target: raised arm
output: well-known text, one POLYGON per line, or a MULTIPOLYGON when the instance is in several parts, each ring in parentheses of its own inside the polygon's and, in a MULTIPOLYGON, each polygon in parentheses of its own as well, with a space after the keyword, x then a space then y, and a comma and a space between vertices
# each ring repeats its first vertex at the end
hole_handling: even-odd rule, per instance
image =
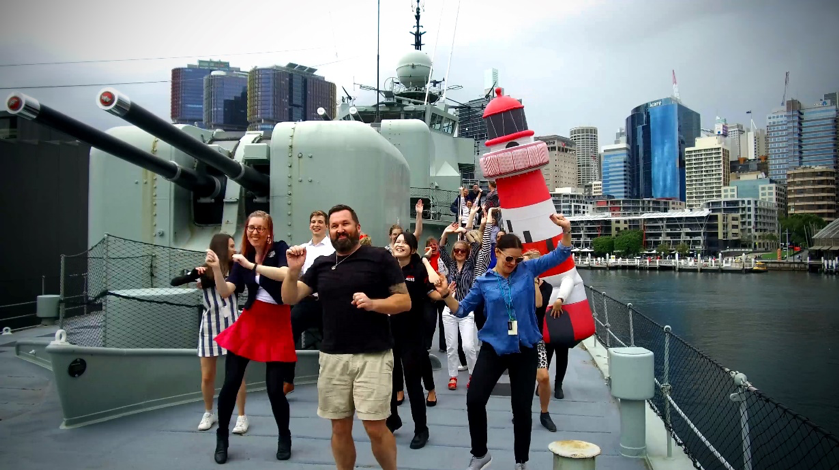
POLYGON ((236 284, 227 281, 221 271, 219 261, 216 253, 211 250, 207 250, 206 261, 207 265, 212 269, 216 290, 222 298, 227 298, 234 294, 236 290, 236 284))
POLYGON ((170 283, 171 286, 180 286, 188 283, 198 281, 200 274, 197 267, 185 275, 176 277, 171 280, 170 283))
MULTIPOLYGON (((474 277, 477 278, 484 274, 488 270, 491 259, 491 254, 492 246, 491 239, 492 235, 490 230, 484 230, 482 234, 482 239, 476 261, 474 271, 474 277)), ((489 215, 486 219, 491 219, 492 215, 489 215)), ((492 209, 490 213, 492 214, 492 209)))
MULTIPOLYGON (((288 249, 286 254, 288 265, 287 270, 282 281, 281 295, 283 303, 289 305, 294 305, 313 293, 315 290, 305 283, 299 280, 300 275, 306 256, 306 248, 302 246, 296 246, 288 249)), ((268 269, 264 267, 260 269, 268 269)))
POLYGON ((288 272, 288 267, 275 267, 260 265, 256 265, 255 263, 248 261, 242 254, 234 254, 233 257, 235 262, 237 263, 247 270, 253 270, 255 273, 273 280, 281 282, 284 280, 288 272))
POLYGON ((423 220, 422 216, 423 206, 423 202, 420 198, 415 205, 416 217, 414 236, 419 240, 423 231, 423 220))
POLYGON ((471 289, 463 300, 459 302, 455 299, 456 283, 450 285, 444 282, 436 288, 438 293, 447 306, 454 315, 460 318, 464 318, 471 312, 484 303, 483 293, 478 282, 474 282, 471 289))
POLYGON ((552 251, 541 257, 534 260, 525 261, 521 266, 529 271, 535 277, 555 266, 557 266, 566 260, 571 254, 571 228, 570 223, 564 216, 557 214, 551 214, 551 220, 558 226, 562 228, 563 234, 560 245, 552 251))

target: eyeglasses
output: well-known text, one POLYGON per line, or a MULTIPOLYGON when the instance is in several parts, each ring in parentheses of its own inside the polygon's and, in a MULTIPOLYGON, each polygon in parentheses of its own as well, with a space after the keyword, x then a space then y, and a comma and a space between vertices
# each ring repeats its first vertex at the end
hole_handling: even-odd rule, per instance
POLYGON ((467 254, 468 251, 464 249, 458 248, 453 249, 453 251, 454 254, 467 254))
POLYGON ((256 233, 260 234, 267 231, 267 227, 249 226, 248 225, 247 230, 250 233, 256 232, 256 233))

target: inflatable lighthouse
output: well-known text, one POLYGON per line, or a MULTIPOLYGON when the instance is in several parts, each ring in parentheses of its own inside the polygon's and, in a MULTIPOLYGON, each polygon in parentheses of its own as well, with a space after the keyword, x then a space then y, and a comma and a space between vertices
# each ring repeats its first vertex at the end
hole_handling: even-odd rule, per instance
MULTIPOLYGON (((533 140, 534 131, 528 129, 522 103, 509 96, 502 96, 501 88, 495 88, 496 96, 487 106, 483 115, 487 125, 487 146, 490 151, 481 157, 480 162, 484 177, 496 180, 499 201, 503 216, 504 229, 519 236, 523 242, 524 251, 536 250, 545 255, 559 245, 563 231, 549 219, 556 211, 540 168, 550 163, 546 143, 533 140)), ((541 274, 541 278, 554 287, 549 306, 558 298, 563 298, 563 314, 557 320, 546 315, 545 341, 554 344, 571 347, 594 333, 594 323, 582 279, 577 272, 573 257, 569 257, 564 263, 541 274)))

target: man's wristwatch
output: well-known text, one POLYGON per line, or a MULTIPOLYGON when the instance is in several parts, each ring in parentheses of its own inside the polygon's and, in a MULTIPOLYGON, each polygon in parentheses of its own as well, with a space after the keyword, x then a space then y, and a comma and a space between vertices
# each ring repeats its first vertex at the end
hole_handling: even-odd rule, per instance
POLYGON ((445 299, 449 297, 451 293, 450 291, 445 294, 447 295, 441 296, 441 299, 445 299))

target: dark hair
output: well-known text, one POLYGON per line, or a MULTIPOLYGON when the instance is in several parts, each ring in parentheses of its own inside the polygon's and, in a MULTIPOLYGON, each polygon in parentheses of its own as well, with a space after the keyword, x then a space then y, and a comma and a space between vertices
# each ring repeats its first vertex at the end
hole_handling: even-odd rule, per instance
POLYGON ((418 241, 414 234, 404 232, 399 235, 403 237, 405 245, 408 245, 412 252, 416 252, 418 249, 418 241))
POLYGON ((496 188, 497 186, 496 182, 494 180, 490 180, 489 182, 488 180, 488 186, 492 188, 496 188))
MULTIPOLYGON (((230 271, 230 267, 229 240, 234 239, 231 235, 224 233, 218 233, 212 237, 209 245, 209 249, 216 253, 222 274, 226 276, 230 271)), ((200 276, 202 287, 207 288, 215 286, 214 276, 211 268, 206 263, 202 266, 206 268, 205 274, 200 276)))
POLYGON ((319 216, 324 218, 326 223, 327 219, 327 214, 324 212, 320 210, 316 210, 311 213, 309 218, 310 220, 316 216, 319 216))
POLYGON ((431 236, 427 238, 425 242, 425 246, 428 247, 432 242, 437 243, 439 244, 438 240, 435 237, 431 236))
POLYGON ((329 210, 327 218, 327 223, 329 223, 329 220, 334 213, 344 211, 350 211, 352 219, 356 224, 360 224, 358 217, 355 211, 350 207, 346 205, 340 204, 334 206, 329 210))
POLYGON ((523 246, 519 237, 513 234, 505 234, 501 236, 496 245, 496 249, 500 250, 509 249, 523 249, 523 246))

